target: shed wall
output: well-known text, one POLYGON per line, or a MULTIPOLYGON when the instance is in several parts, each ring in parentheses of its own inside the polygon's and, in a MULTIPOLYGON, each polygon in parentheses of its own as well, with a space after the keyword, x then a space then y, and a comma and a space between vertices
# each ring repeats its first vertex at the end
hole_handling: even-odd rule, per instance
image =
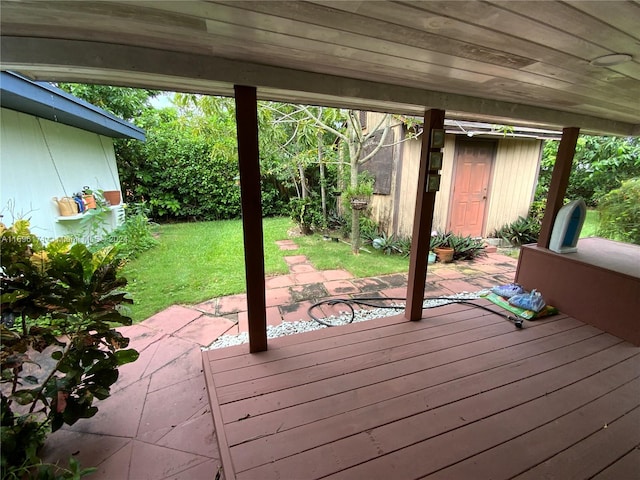
MULTIPOLYGON (((520 216, 526 216, 534 194, 539 165, 542 144, 541 140, 519 139, 499 139, 497 147, 496 156, 489 187, 489 199, 483 236, 487 237, 497 228, 514 221, 520 216)), ((392 190, 390 195, 375 195, 371 203, 371 216, 387 232, 403 237, 412 235, 421 144, 421 140, 408 140, 396 146, 392 166, 392 190)), ((441 172, 441 186, 436 198, 433 226, 434 230, 447 231, 451 199, 453 191, 453 175, 455 156, 455 135, 446 135, 443 153, 443 168, 441 172)), ((394 140, 398 142, 401 132, 400 127, 394 127, 394 140)))
POLYGON ((535 187, 538 173, 542 142, 538 140, 514 139, 501 139, 498 145, 491 183, 489 201, 484 236, 489 236, 495 230, 507 223, 515 221, 520 216, 526 217, 535 192, 535 187))
MULTIPOLYGON (((19 218, 29 218, 33 232, 45 240, 50 240, 59 236, 80 233, 79 220, 58 221, 58 210, 51 198, 69 196, 80 191, 86 185, 95 190, 120 190, 120 185, 112 139, 79 129, 7 109, 1 109, 0 124, 1 135, 0 154, 1 163, 0 202, 3 223, 8 224, 19 218)), ((116 212, 112 212, 112 226, 114 225, 116 212)))

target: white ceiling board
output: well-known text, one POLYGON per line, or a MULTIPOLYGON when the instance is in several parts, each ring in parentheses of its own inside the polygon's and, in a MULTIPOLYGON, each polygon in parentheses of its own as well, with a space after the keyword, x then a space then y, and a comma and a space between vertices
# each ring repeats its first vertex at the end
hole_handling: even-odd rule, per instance
POLYGON ((510 118, 512 123, 521 122, 555 126, 577 126, 592 132, 627 134, 637 131, 640 120, 640 49, 637 2, 621 1, 432 1, 321 1, 317 2, 249 1, 19 1, 0 0, 0 33, 2 37, 1 68, 21 68, 41 78, 107 82, 187 91, 230 92, 234 83, 255 85, 260 95, 307 99, 308 103, 333 104, 342 97, 344 105, 359 105, 373 110, 394 108, 418 113, 426 107, 438 107, 475 117, 510 118), (594 67, 588 63, 596 56, 622 50, 634 57, 633 61, 609 68, 594 67))

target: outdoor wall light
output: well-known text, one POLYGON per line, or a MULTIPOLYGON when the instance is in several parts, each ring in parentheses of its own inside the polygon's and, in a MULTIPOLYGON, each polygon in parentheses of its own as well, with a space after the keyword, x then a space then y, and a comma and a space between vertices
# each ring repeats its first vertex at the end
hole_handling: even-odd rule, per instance
POLYGON ((607 67, 616 66, 621 64, 632 60, 634 58, 628 54, 615 53, 617 54, 611 54, 598 57, 590 61, 591 66, 603 67, 607 67))

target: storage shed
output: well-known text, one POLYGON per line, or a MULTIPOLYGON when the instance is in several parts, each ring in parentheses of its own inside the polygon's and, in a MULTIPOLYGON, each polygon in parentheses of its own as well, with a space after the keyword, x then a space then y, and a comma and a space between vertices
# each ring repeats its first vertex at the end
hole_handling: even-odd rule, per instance
MULTIPOLYGON (((2 72, 0 84, 1 114, 0 119, 1 137, 0 152, 1 164, 0 205, 3 223, 8 224, 19 218, 30 219, 32 231, 46 241, 65 235, 79 235, 83 232, 80 224, 83 214, 62 216, 54 198, 70 197, 87 186, 94 190, 121 191, 112 138, 131 138, 144 141, 146 136, 141 129, 45 82, 34 82, 23 76, 10 72, 2 72)), ((121 205, 112 205, 105 228, 109 230, 115 227, 122 211, 121 205)))

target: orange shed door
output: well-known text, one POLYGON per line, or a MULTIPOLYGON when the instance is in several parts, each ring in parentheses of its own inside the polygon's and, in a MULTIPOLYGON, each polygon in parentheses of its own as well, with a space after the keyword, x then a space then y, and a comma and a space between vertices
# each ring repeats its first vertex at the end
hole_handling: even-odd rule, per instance
POLYGON ((456 149, 454 171, 454 184, 452 190, 452 199, 449 218, 449 230, 460 235, 481 236, 485 217, 489 184, 490 180, 495 149, 495 142, 461 140, 456 143, 456 149))

